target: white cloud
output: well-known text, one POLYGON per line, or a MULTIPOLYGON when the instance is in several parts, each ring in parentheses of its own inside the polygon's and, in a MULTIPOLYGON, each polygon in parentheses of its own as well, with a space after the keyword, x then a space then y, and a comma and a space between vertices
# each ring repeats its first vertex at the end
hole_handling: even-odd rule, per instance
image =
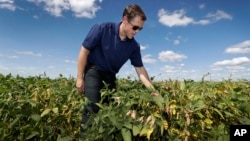
POLYGON ((221 10, 217 10, 216 13, 211 13, 207 14, 207 16, 206 17, 214 21, 219 21, 217 20, 225 19, 232 20, 232 16, 221 10))
POLYGON ((165 65, 167 66, 165 66, 160 70, 162 70, 167 73, 174 73, 178 71, 174 68, 176 67, 165 65))
POLYGON ((176 10, 173 12, 172 13, 164 9, 160 9, 158 12, 159 22, 164 25, 169 27, 178 26, 186 26, 190 24, 195 24, 204 25, 212 23, 223 19, 232 20, 232 16, 221 10, 218 10, 214 13, 208 13, 205 17, 205 19, 195 20, 194 18, 186 16, 186 12, 184 9, 176 10))
MULTIPOLYGON (((81 0, 83 1, 77 0, 69 0, 69 2, 71 9, 74 13, 75 16, 78 17, 82 17, 91 18, 95 17, 95 13, 101 8, 95 4, 95 1, 97 0, 81 0)), ((101 0, 100 2, 102 2, 101 0)))
POLYGON ((188 57, 182 54, 179 54, 175 53, 172 51, 163 51, 159 53, 159 57, 158 57, 161 61, 165 62, 169 62, 180 61, 187 58, 188 57))
POLYGON ((200 4, 199 7, 199 9, 204 9, 205 8, 205 4, 200 4))
POLYGON ((72 60, 69 60, 67 59, 63 62, 68 63, 76 64, 76 61, 72 60))
POLYGON ((167 42, 168 41, 173 42, 173 45, 178 45, 182 42, 187 40, 188 39, 183 39, 181 35, 180 37, 180 35, 176 37, 176 38, 172 40, 170 37, 170 34, 168 35, 164 38, 167 42))
MULTIPOLYGON (((36 5, 44 4, 44 9, 52 15, 58 17, 62 16, 62 13, 65 11, 71 10, 74 14, 75 17, 79 17, 79 18, 83 17, 87 18, 91 18, 95 17, 95 13, 101 8, 94 3, 98 0, 28 0, 26 1, 32 2, 38 4, 36 5)), ((99 0, 99 2, 102 2, 102 0, 99 0)))
POLYGON ((16 59, 20 57, 14 55, 12 56, 8 56, 8 58, 12 59, 16 59))
POLYGON ((193 22, 193 24, 197 24, 204 25, 212 23, 211 22, 211 21, 207 19, 203 19, 198 21, 193 22))
POLYGON ((171 79, 176 79, 180 80, 187 79, 185 80, 189 79, 192 79, 199 80, 201 75, 201 73, 196 71, 197 70, 191 69, 183 69, 183 67, 181 67, 185 64, 180 64, 176 66, 165 65, 164 67, 160 68, 160 69, 163 73, 161 75, 159 79, 162 80, 170 78, 171 79))
POLYGON ((43 55, 40 53, 35 53, 31 51, 16 51, 17 54, 26 55, 34 56, 41 57, 43 55))
POLYGON ((53 69, 57 67, 56 66, 48 66, 49 69, 53 69))
POLYGON ((0 70, 9 70, 9 68, 7 67, 0 66, 0 70))
POLYGON ((34 15, 33 18, 35 19, 39 19, 39 16, 38 15, 34 15))
POLYGON ((246 57, 237 57, 239 58, 234 58, 231 60, 227 60, 219 61, 214 63, 213 66, 233 66, 246 64, 250 64, 250 59, 246 57))
POLYGON ((13 11, 15 11, 16 7, 14 4, 14 0, 0 0, 0 9, 7 9, 13 11))
POLYGON ((41 3, 45 4, 44 5, 44 9, 52 15, 56 16, 57 17, 62 16, 62 11, 69 10, 70 8, 70 6, 67 0, 27 0, 27 1, 35 3, 38 5, 41 3))
POLYGON ((180 40, 176 39, 177 40, 174 40, 173 44, 176 45, 180 44, 180 40))
POLYGON ((14 55, 4 55, 0 54, 0 57, 4 57, 12 59, 15 59, 20 58, 18 56, 14 55))
POLYGON ((238 70, 236 71, 245 70, 247 69, 243 66, 229 66, 225 67, 229 70, 233 70, 235 71, 238 70))
POLYGON ((218 66, 212 66, 211 70, 214 71, 219 71, 223 70, 223 68, 218 66))
POLYGON ((158 13, 159 21, 161 23, 164 25, 171 27, 176 26, 186 26, 194 21, 193 18, 188 17, 184 14, 186 14, 186 11, 182 9, 181 10, 177 10, 172 13, 167 11, 168 10, 160 9, 158 13))
POLYGON ((185 64, 181 64, 178 66, 182 67, 186 65, 185 64))
POLYGON ((228 47, 225 52, 228 53, 238 53, 245 54, 250 53, 250 40, 245 40, 247 41, 244 41, 238 44, 228 47))
POLYGON ((152 64, 153 63, 157 62, 156 61, 155 59, 152 59, 150 54, 148 54, 142 57, 143 62, 152 64))
POLYGON ((41 73, 38 68, 31 66, 24 66, 26 67, 22 66, 20 66, 16 68, 17 72, 17 74, 22 74, 29 75, 41 73))
POLYGON ((141 45, 140 45, 140 49, 143 50, 144 50, 148 47, 141 45))

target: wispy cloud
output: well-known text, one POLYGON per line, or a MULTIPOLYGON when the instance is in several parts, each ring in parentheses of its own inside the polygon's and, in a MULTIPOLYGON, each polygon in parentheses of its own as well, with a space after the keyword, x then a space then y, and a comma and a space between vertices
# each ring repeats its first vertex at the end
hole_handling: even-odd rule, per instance
POLYGON ((40 57, 43 55, 40 53, 35 53, 31 51, 16 51, 17 54, 23 55, 34 56, 40 57))
POLYGON ((149 54, 146 55, 142 57, 143 62, 148 63, 150 63, 151 64, 156 62, 156 59, 150 58, 153 56, 149 54))
POLYGON ((140 45, 140 49, 143 50, 144 50, 148 47, 141 45, 140 45))
POLYGON ((38 74, 42 72, 36 67, 32 66, 31 66, 20 66, 16 68, 17 74, 23 74, 27 75, 38 74))
POLYGON ((213 21, 218 21, 222 19, 232 20, 234 18, 232 16, 221 10, 217 10, 215 13, 211 13, 207 14, 206 18, 207 16, 207 18, 212 20, 213 21))
POLYGON ((34 15, 33 18, 35 19, 39 19, 39 16, 38 15, 34 15))
POLYGON ((76 61, 72 60, 69 60, 67 59, 63 62, 68 63, 76 64, 76 61))
POLYGON ((52 69, 56 68, 56 66, 49 66, 46 68, 52 69))
POLYGON ((0 57, 3 57, 11 59, 15 59, 20 58, 18 56, 14 55, 4 55, 0 54, 0 57))
POLYGON ((215 12, 208 13, 205 17, 205 19, 195 20, 195 19, 191 17, 186 15, 186 10, 182 9, 173 11, 173 12, 168 11, 164 9, 160 9, 158 12, 159 22, 164 25, 169 27, 180 26, 186 26, 190 24, 195 24, 204 25, 212 23, 223 19, 232 20, 233 18, 232 16, 221 10, 218 10, 215 12))
POLYGON ((206 5, 204 4, 200 4, 199 7, 199 9, 204 9, 206 5))
POLYGON ((178 79, 179 78, 184 78, 186 79, 190 77, 190 76, 195 77, 192 75, 196 74, 196 71, 192 69, 190 70, 183 69, 181 65, 177 66, 164 65, 166 66, 163 67, 159 69, 164 72, 162 77, 171 77, 172 75, 172 78, 175 77, 178 79))
POLYGON ((27 0, 28 2, 32 2, 38 5, 43 4, 44 4, 44 10, 45 10, 51 14, 51 15, 59 17, 60 16, 62 16, 62 11, 69 10, 70 8, 70 6, 68 2, 69 1, 65 1, 61 0, 63 1, 53 0, 27 0))
POLYGON ((16 7, 14 4, 14 0, 0 0, 0 9, 7 9, 13 11, 15 11, 16 7))
POLYGON ((186 13, 187 12, 183 9, 179 10, 177 10, 173 12, 172 13, 164 9, 160 9, 158 13, 159 21, 161 23, 164 25, 171 27, 176 26, 186 26, 194 21, 194 19, 185 15, 186 13))
POLYGON ((173 42, 174 45, 179 45, 181 43, 182 37, 180 36, 178 36, 177 39, 176 38, 173 42))
POLYGON ((158 58, 163 62, 171 62, 180 61, 187 58, 187 56, 183 54, 179 54, 172 51, 163 51, 159 53, 159 57, 158 58))
POLYGON ((8 58, 12 59, 16 59, 20 57, 14 55, 12 56, 8 56, 8 58))
POLYGON ((234 66, 239 65, 250 64, 250 59, 246 57, 237 57, 239 58, 234 58, 231 60, 227 60, 219 61, 214 63, 213 66, 234 66))
MULTIPOLYGON (((80 18, 84 17, 87 18, 93 18, 95 17, 95 13, 100 9, 100 7, 96 5, 96 1, 98 1, 98 0, 28 0, 26 1, 34 3, 38 5, 43 5, 45 11, 46 11, 50 14, 57 17, 63 16, 63 12, 66 11, 72 11, 74 16, 80 18)), ((99 0, 100 3, 102 0, 99 0)))
POLYGON ((177 71, 176 67, 167 65, 162 68, 160 69, 167 73, 176 73, 177 71))
POLYGON ((180 44, 180 40, 178 39, 177 39, 173 41, 173 44, 176 45, 180 44))
POLYGON ((228 47, 225 51, 226 53, 237 54, 237 53, 241 54, 245 54, 250 53, 250 40, 245 40, 247 41, 244 41, 235 45, 228 47))
POLYGON ((0 70, 9 70, 9 68, 4 66, 1 66, 0 64, 0 70))

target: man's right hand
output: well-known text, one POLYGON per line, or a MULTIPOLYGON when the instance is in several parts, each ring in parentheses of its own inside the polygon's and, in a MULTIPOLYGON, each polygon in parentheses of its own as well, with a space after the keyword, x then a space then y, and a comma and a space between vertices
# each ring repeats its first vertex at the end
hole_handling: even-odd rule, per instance
POLYGON ((77 79, 76 84, 76 86, 78 90, 80 93, 84 93, 84 80, 82 79, 77 79))

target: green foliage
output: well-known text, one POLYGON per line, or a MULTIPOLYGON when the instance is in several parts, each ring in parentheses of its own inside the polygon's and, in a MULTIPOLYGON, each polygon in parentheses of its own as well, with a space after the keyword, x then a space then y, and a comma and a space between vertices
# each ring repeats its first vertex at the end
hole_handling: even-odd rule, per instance
MULTIPOLYGON (((119 141, 170 140, 196 140, 207 140, 211 141, 220 140, 225 141, 229 140, 229 125, 234 124, 250 124, 250 82, 246 81, 236 81, 226 80, 219 82, 204 81, 196 82, 189 80, 180 81, 172 80, 153 83, 161 96, 151 96, 152 91, 145 88, 139 81, 127 79, 118 79, 117 90, 108 90, 106 86, 101 92, 102 99, 100 103, 96 103, 100 108, 98 113, 92 115, 88 123, 84 125, 86 141, 93 141, 100 140, 111 141, 115 140, 119 141), (106 97, 110 98, 110 104, 102 103, 102 100, 106 97)), ((55 79, 51 79, 45 76, 25 77, 0 74, 0 140, 35 140, 39 141, 48 140, 68 141, 75 140, 79 140, 79 136, 82 108, 88 100, 78 93, 75 87, 75 78, 65 78, 61 75, 55 79)))
POLYGON ((51 79, 45 76, 30 77, 26 78, 18 76, 14 77, 10 74, 5 76, 0 73, 0 121, 1 119, 0 128, 0 140, 16 140, 20 141, 27 140, 72 140, 77 138, 79 131, 81 116, 80 112, 82 108, 83 102, 80 96, 75 88, 75 80, 72 78, 66 79, 61 76, 56 79, 51 79))
POLYGON ((151 96, 151 91, 147 90, 141 83, 127 79, 120 79, 118 82, 118 87, 116 91, 110 91, 105 88, 102 92, 102 96, 103 98, 107 96, 112 97, 113 101, 109 104, 97 103, 101 109, 97 114, 93 115, 87 126, 87 140, 122 140, 121 138, 128 141, 133 140, 197 140, 222 140, 226 141, 229 140, 229 125, 234 124, 250 124, 250 83, 246 81, 233 81, 227 80, 219 82, 206 82, 203 80, 200 82, 195 82, 191 80, 177 81, 172 80, 161 82, 153 82, 161 96, 151 96))

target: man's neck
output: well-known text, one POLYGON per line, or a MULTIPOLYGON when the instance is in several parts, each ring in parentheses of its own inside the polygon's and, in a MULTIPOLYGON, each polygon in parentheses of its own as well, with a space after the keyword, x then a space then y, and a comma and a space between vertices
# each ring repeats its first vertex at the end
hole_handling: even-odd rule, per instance
POLYGON ((125 40, 126 38, 127 37, 125 32, 124 31, 124 25, 125 24, 121 23, 119 29, 119 36, 121 40, 125 40))

